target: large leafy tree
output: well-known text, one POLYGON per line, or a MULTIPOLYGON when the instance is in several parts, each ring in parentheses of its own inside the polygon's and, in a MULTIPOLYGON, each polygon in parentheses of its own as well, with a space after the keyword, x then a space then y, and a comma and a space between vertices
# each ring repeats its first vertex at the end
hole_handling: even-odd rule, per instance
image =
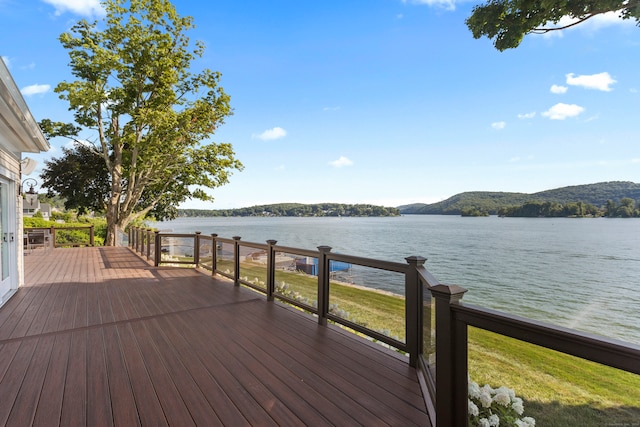
MULTIPOLYGON (((189 198, 212 199, 202 188, 213 188, 227 183, 231 171, 242 168, 230 144, 208 142, 209 138, 231 112, 228 96, 219 85, 220 73, 207 69, 194 73, 190 71, 191 63, 203 54, 204 48, 201 43, 191 44, 186 32, 193 27, 192 18, 179 16, 169 0, 108 0, 103 3, 107 14, 101 30, 97 24, 82 20, 60 36, 61 43, 69 51, 71 72, 77 80, 58 84, 56 90, 68 103, 77 123, 69 124, 44 121, 40 124, 49 136, 78 137, 80 131, 93 131, 91 151, 100 157, 107 171, 108 191, 103 201, 107 220, 106 245, 115 245, 117 229, 123 229, 132 221, 151 213, 163 218, 175 215, 177 204, 189 198)), ((68 186, 83 185, 70 174, 68 186)), ((53 174, 53 164, 49 164, 44 176, 53 174)), ((68 158, 73 152, 69 151, 64 154, 68 158)), ((94 169, 99 180, 99 169, 94 169)), ((84 166, 91 170, 91 163, 84 166)))
POLYGON ((493 40, 495 47, 501 51, 518 46, 525 35, 535 33, 541 34, 564 29, 577 25, 596 16, 611 12, 618 13, 622 19, 635 19, 640 25, 640 0, 490 0, 484 4, 475 6, 466 23, 475 38, 479 38, 485 36, 493 40), (560 21, 565 18, 562 22, 569 22, 564 24, 560 21))

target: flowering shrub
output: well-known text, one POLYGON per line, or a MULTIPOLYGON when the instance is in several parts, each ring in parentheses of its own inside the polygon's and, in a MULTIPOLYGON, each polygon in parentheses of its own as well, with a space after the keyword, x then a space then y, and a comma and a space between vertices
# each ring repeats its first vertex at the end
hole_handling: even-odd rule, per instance
POLYGON ((535 427, 535 419, 528 417, 519 418, 524 414, 523 400, 515 395, 513 390, 503 386, 495 389, 487 385, 481 387, 476 383, 469 379, 468 384, 468 414, 470 426, 487 427, 507 426, 512 427, 535 427))

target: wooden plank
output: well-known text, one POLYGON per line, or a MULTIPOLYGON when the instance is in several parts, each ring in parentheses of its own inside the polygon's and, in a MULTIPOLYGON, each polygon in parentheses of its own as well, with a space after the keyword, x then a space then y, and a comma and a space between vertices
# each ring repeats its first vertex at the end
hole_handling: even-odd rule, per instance
POLYGON ((239 425, 246 424, 233 412, 241 410, 241 415, 250 425, 273 426, 278 425, 270 416, 265 408, 249 393, 245 389, 224 364, 207 350, 211 346, 210 342, 201 342, 197 334, 192 331, 189 326, 182 322, 178 325, 174 318, 162 317, 156 319, 163 331, 171 336, 173 345, 188 362, 188 366, 194 378, 198 380, 199 385, 206 393, 219 418, 224 421, 231 420, 227 425, 234 425, 236 419, 239 425))
POLYGON ((47 368, 49 360, 55 339, 51 336, 46 336, 37 340, 37 346, 35 349, 23 381, 21 385, 11 412, 6 425, 25 426, 31 425, 33 421, 38 402, 40 399, 47 368))
POLYGON ((71 333, 57 334, 49 361, 46 375, 42 389, 42 397, 37 406, 33 424, 35 426, 44 426, 59 423, 61 418, 65 381, 67 373, 68 362, 71 333))
POLYGON ((130 324, 124 324, 117 327, 125 362, 131 379, 131 383, 140 419, 141 425, 160 426, 168 425, 161 405, 156 394, 154 387, 147 370, 144 359, 141 354, 130 324))
POLYGON ((92 373, 87 378, 87 425, 92 426, 113 426, 113 416, 111 410, 112 406, 110 397, 105 356, 105 349, 101 328, 91 328, 87 330, 88 337, 87 342, 87 372, 92 373))
POLYGON ((35 338, 21 342, 15 356, 8 367, 0 383, 0 416, 0 425, 6 425, 17 396, 19 392, 38 342, 35 338))
POLYGON ((112 403, 114 423, 117 426, 121 426, 126 427, 140 425, 140 421, 129 375, 122 353, 120 340, 117 327, 114 325, 104 327, 103 331, 105 344, 105 356, 107 364, 107 369, 109 381, 109 389, 112 403))
POLYGON ((86 363, 87 345, 87 331, 84 329, 72 332, 68 362, 66 374, 62 412, 61 415, 61 425, 87 425, 86 421, 87 411, 87 367, 86 363))

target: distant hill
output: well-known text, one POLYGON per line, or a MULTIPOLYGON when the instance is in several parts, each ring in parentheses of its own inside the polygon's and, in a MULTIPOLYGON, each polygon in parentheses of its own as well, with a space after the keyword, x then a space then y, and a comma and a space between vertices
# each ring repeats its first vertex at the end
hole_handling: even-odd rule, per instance
POLYGON ((529 201, 566 203, 575 202, 584 202, 599 207, 605 206, 608 199, 618 203, 623 198, 631 198, 636 201, 640 200, 640 184, 626 181, 612 181, 585 185, 571 186, 529 194, 525 193, 497 192, 466 192, 455 195, 443 201, 431 204, 412 204, 397 207, 402 214, 447 214, 460 215, 463 210, 473 208, 493 214, 497 214, 498 210, 502 207, 521 205, 529 201))
POLYGON ((178 215, 185 217, 242 216, 335 216, 396 216, 400 215, 399 209, 392 207, 388 207, 366 204, 350 204, 330 203, 312 204, 290 203, 281 203, 277 204, 263 205, 235 209, 217 210, 181 209, 178 210, 178 215))

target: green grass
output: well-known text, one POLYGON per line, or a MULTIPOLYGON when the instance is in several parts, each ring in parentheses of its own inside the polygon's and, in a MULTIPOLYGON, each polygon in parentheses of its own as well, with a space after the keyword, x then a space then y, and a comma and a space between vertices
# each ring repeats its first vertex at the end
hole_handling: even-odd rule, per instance
POLYGON ((510 338, 475 328, 469 328, 469 369, 471 378, 481 385, 488 384, 494 387, 504 385, 515 390, 516 394, 525 400, 525 415, 535 417, 538 426, 579 426, 640 425, 640 376, 510 338))
MULTIPOLYGON (((481 385, 487 384, 496 387, 504 385, 515 390, 516 394, 525 400, 525 416, 535 417, 538 426, 629 426, 640 425, 640 376, 605 366, 479 329, 469 327, 469 369, 471 378, 481 385)), ((404 341, 405 334, 404 315, 405 306, 404 298, 333 282, 330 289, 330 304, 335 304, 346 313, 349 320, 404 341)), ((275 280, 279 283, 286 282, 289 290, 297 293, 311 304, 317 300, 317 277, 293 272, 277 270, 275 280)), ((241 263, 241 278, 266 280, 266 266, 248 263, 241 263)), ((225 261, 225 267, 233 271, 232 263, 227 267, 225 261)))

